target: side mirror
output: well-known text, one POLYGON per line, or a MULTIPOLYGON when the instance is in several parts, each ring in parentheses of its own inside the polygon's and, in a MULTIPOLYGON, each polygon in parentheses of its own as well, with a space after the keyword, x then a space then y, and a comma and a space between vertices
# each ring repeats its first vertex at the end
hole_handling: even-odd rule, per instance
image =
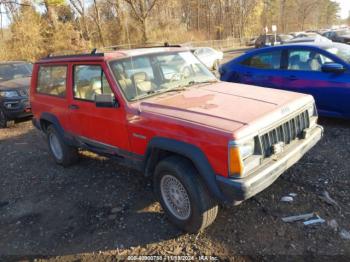
POLYGON ((346 67, 345 69, 344 66, 340 64, 336 63, 327 63, 323 65, 322 66, 321 68, 322 72, 331 73, 342 73, 346 71, 346 67))
POLYGON ((96 94, 95 97, 95 103, 96 107, 103 108, 118 108, 119 106, 119 104, 115 98, 112 94, 96 94))

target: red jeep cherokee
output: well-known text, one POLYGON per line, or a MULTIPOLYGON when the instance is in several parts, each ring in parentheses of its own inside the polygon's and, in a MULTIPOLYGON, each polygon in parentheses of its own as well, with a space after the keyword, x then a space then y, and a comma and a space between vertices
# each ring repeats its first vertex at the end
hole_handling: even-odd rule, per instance
POLYGON ((31 89, 31 104, 34 115, 33 124, 46 134, 50 150, 56 162, 64 166, 74 163, 78 158, 78 149, 85 149, 116 158, 122 163, 141 171, 147 176, 153 178, 155 193, 170 220, 183 230, 195 233, 213 223, 218 211, 218 203, 236 204, 253 196, 269 186, 288 168, 299 160, 322 136, 322 128, 316 124, 317 114, 312 96, 296 93, 223 82, 218 81, 207 68, 196 59, 189 50, 177 47, 162 47, 88 54, 45 58, 37 62, 34 66, 31 89))

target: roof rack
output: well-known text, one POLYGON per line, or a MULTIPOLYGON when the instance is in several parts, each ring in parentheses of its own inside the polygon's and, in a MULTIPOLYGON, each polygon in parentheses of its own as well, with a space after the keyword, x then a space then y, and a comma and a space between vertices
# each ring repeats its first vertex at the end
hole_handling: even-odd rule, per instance
POLYGON ((105 47, 99 49, 97 50, 106 51, 113 51, 129 49, 144 48, 152 48, 171 47, 183 47, 179 44, 170 44, 167 42, 161 43, 163 42, 152 42, 154 43, 138 44, 129 44, 117 45, 105 47))
POLYGON ((170 44, 167 42, 161 44, 157 43, 152 43, 141 45, 137 44, 123 45, 112 46, 100 48, 95 48, 91 51, 89 52, 77 53, 77 51, 67 50, 60 53, 51 53, 47 56, 41 59, 47 60, 47 59, 68 58, 84 57, 99 56, 104 56, 104 52, 102 51, 113 51, 129 49, 142 48, 151 48, 172 47, 182 47, 181 45, 177 44, 170 44), (128 48, 123 48, 123 47, 127 47, 128 48))
POLYGON ((67 58, 73 57, 72 58, 77 57, 81 57, 100 56, 104 56, 104 53, 97 52, 97 50, 95 47, 92 51, 88 52, 84 51, 81 53, 77 53, 77 51, 67 50, 60 53, 51 53, 46 56, 47 57, 41 58, 45 60, 48 59, 67 58))

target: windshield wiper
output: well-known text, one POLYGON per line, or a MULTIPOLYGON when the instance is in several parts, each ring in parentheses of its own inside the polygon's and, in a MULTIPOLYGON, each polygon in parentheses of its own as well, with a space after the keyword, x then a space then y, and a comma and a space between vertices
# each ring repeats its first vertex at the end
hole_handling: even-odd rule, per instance
POLYGON ((183 87, 175 87, 177 88, 173 88, 164 90, 151 90, 146 93, 143 94, 136 97, 131 100, 133 101, 137 101, 137 100, 145 98, 154 94, 160 94, 170 92, 175 92, 187 90, 183 87))
POLYGON ((174 92, 185 91, 186 89, 186 88, 182 86, 176 86, 178 87, 171 88, 164 90, 160 90, 157 92, 162 93, 174 92))
POLYGON ((133 101, 135 101, 149 96, 155 94, 160 94, 172 92, 178 92, 187 90, 187 87, 189 87, 195 84, 199 84, 214 83, 219 81, 217 80, 198 81, 191 80, 193 81, 189 81, 186 85, 180 85, 173 88, 164 89, 156 90, 151 90, 146 93, 142 95, 140 95, 134 98, 133 101))
POLYGON ((217 80, 213 80, 201 81, 197 81, 191 80, 193 81, 187 82, 189 83, 185 85, 182 87, 186 87, 199 84, 204 84, 215 83, 219 81, 217 80))

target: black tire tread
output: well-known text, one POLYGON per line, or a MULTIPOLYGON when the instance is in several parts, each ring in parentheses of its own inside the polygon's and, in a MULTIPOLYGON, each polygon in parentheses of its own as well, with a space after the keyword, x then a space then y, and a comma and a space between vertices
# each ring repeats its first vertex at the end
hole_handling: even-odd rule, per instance
MULTIPOLYGON (((196 233, 201 231, 213 223, 218 213, 218 204, 210 194, 207 188, 202 180, 199 176, 197 171, 193 165, 192 162, 187 159, 180 156, 170 156, 161 161, 157 166, 155 172, 155 176, 157 176, 161 169, 168 168, 173 169, 174 172, 178 174, 184 174, 189 179, 186 181, 191 181, 187 185, 186 190, 191 192, 197 195, 196 198, 199 203, 198 203, 199 212, 193 221, 189 221, 189 223, 183 224, 174 222, 177 218, 172 218, 172 214, 168 214, 169 218, 179 227, 184 230, 190 233, 196 233)), ((158 198, 161 198, 160 190, 158 188, 156 184, 155 187, 158 198)), ((155 178, 155 184, 157 182, 157 178, 155 178)))
POLYGON ((204 210, 206 210, 203 214, 203 221, 199 231, 201 231, 213 223, 217 216, 218 212, 218 206, 216 202, 210 195, 207 188, 206 187, 201 179, 197 176, 196 175, 197 184, 198 182, 197 186, 201 188, 198 192, 201 192, 201 198, 204 199, 204 202, 207 209, 204 210))
MULTIPOLYGON (((9 123, 5 113, 1 107, 0 110, 1 111, 0 114, 3 114, 3 115, 5 119, 3 120, 5 120, 2 124, 0 121, 0 128, 7 128, 9 123)), ((1 118, 1 115, 0 116, 1 118)))
POLYGON ((49 148, 50 151, 57 164, 64 166, 62 167, 67 167, 72 165, 77 162, 79 158, 78 149, 74 147, 67 145, 54 126, 55 125, 49 125, 47 128, 47 137, 49 148), (49 133, 54 132, 56 136, 57 136, 62 147, 63 153, 63 159, 60 160, 55 157, 51 150, 49 143, 49 133))

